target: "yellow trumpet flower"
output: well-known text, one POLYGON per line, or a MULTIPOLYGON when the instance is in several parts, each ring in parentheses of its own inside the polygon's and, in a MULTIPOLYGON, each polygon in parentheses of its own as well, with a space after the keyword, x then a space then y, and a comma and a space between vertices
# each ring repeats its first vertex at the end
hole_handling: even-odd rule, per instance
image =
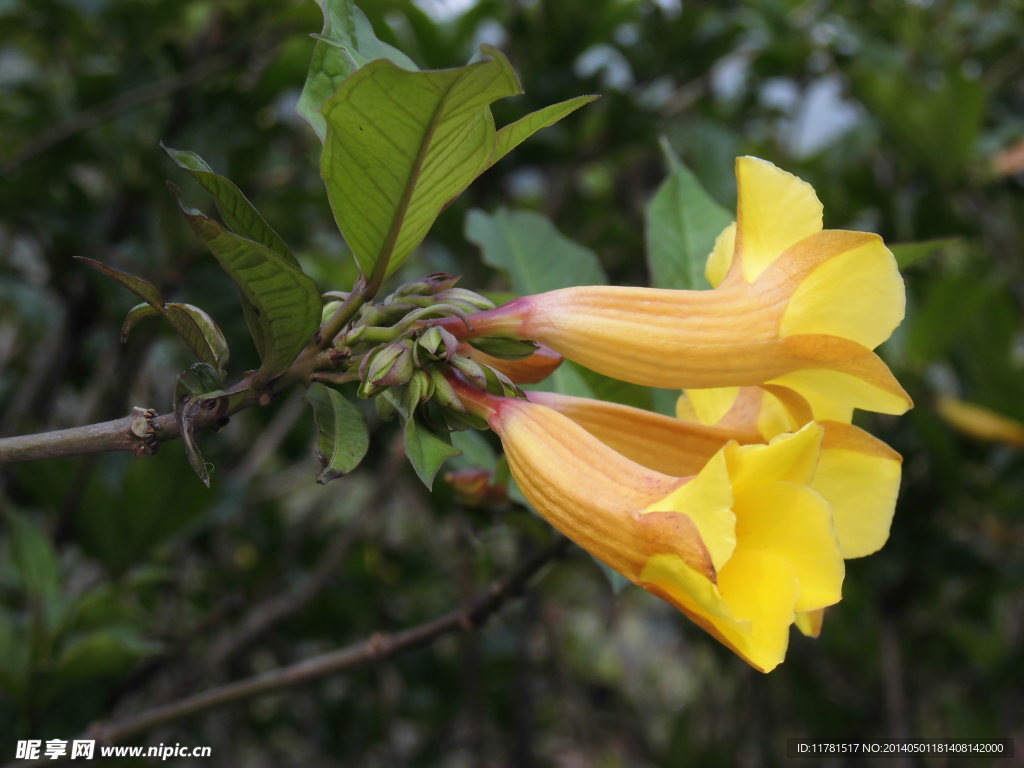
POLYGON ((463 337, 492 335, 534 340, 591 369, 632 383, 667 388, 706 388, 768 384, 831 401, 848 410, 853 407, 893 414, 906 412, 912 402, 873 349, 887 339, 904 315, 904 288, 894 258, 876 234, 822 229, 822 207, 811 186, 760 158, 744 157, 737 159, 738 203, 737 222, 720 235, 707 269, 715 288, 703 292, 608 286, 581 286, 522 297, 501 307, 469 316, 469 329, 448 321, 449 330, 463 337))
MULTIPOLYGON (((764 444, 781 434, 798 431, 799 424, 764 435, 735 406, 728 411, 733 423, 724 418, 707 423, 670 417, 619 404, 546 392, 528 392, 530 401, 558 411, 622 455, 649 468, 671 475, 682 476, 698 473, 714 454, 731 441, 746 445, 764 444)), ((823 431, 820 458, 807 485, 829 502, 842 556, 846 559, 861 557, 877 552, 888 539, 901 477, 902 457, 884 443, 858 427, 835 421, 824 421, 819 423, 823 431)), ((752 398, 743 398, 739 404, 754 416, 752 398)), ((759 388, 749 388, 749 395, 761 396, 759 388)))
MULTIPOLYGON (((868 555, 880 549, 888 538, 900 484, 902 458, 884 443, 850 424, 853 409, 822 397, 811 397, 811 402, 791 389, 769 385, 760 387, 742 387, 684 390, 677 403, 677 418, 690 429, 732 430, 741 434, 752 433, 765 442, 781 433, 794 431, 815 417, 827 431, 821 458, 812 486, 830 501, 843 555, 847 559, 868 555)), ((823 616, 821 611, 798 614, 796 624, 804 634, 817 637, 822 628, 823 616)))
POLYGON ((812 422, 793 434, 782 435, 766 445, 741 445, 731 439, 720 446, 696 472, 683 476, 663 473, 625 457, 559 411, 535 403, 485 394, 453 380, 453 385, 466 408, 487 420, 501 440, 513 475, 527 499, 553 526, 631 581, 671 603, 756 668, 767 673, 785 659, 790 627, 800 614, 817 611, 840 600, 844 566, 828 502, 808 485, 819 462, 824 430, 812 422))

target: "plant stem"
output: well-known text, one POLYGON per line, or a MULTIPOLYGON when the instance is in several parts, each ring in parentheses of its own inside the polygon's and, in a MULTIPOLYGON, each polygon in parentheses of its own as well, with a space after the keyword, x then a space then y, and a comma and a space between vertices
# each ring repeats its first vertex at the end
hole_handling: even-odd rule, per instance
POLYGON ((364 286, 360 279, 338 308, 322 327, 319 333, 320 340, 317 346, 320 350, 325 349, 333 343, 335 337, 345 326, 368 299, 373 297, 364 295, 364 286))

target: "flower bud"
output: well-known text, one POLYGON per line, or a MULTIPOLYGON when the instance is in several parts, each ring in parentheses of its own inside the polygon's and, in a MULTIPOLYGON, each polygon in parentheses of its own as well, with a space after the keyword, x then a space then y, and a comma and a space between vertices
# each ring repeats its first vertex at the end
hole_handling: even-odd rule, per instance
POLYGON ((412 343, 404 339, 380 346, 371 351, 364 360, 360 368, 360 373, 363 380, 358 393, 362 397, 370 397, 382 388, 404 384, 410 380, 415 369, 412 353, 412 343))
POLYGON ((449 472, 444 475, 444 480, 451 485, 460 501, 468 507, 479 508, 492 508, 505 506, 508 502, 507 485, 500 483, 494 482, 490 472, 482 469, 468 469, 449 472))
POLYGON ((455 411, 459 413, 467 413, 466 409, 461 400, 456 394, 454 390, 443 373, 436 368, 430 368, 430 375, 434 386, 432 400, 443 408, 455 411))
POLYGON ((495 306, 494 302, 479 294, 464 288, 450 288, 435 295, 435 299, 439 302, 448 303, 463 307, 469 311, 476 311, 493 309, 495 306))
POLYGON ((459 345, 458 341, 452 333, 440 327, 432 326, 427 329, 421 334, 416 343, 416 352, 418 360, 425 356, 429 359, 442 360, 449 360, 455 355, 459 345))

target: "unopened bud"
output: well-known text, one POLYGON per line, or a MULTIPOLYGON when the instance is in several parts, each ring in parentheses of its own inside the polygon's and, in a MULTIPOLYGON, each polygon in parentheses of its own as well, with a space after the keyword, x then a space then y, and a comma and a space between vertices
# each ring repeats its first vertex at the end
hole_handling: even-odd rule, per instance
POLYGON ((406 384, 410 379, 415 369, 412 354, 412 343, 405 339, 380 346, 368 353, 360 368, 360 374, 363 381, 358 394, 363 397, 368 397, 385 387, 406 384))
POLYGON ((461 306, 470 311, 488 310, 495 308, 494 302, 479 294, 467 289, 466 288, 450 288, 442 292, 436 294, 435 298, 440 302, 461 306))
POLYGON ((461 278, 461 276, 456 276, 442 272, 429 274, 424 280, 428 287, 427 292, 431 294, 435 294, 452 288, 461 278))
POLYGON ((451 365, 457 370, 476 388, 482 390, 488 390, 488 378, 487 374, 482 366, 474 361, 466 357, 456 356, 451 361, 451 365))
POLYGON ((391 420, 394 416, 397 410, 393 402, 386 396, 387 392, 377 395, 374 399, 374 405, 377 412, 381 419, 385 421, 391 420))
POLYGON ((414 374, 410 383, 410 387, 416 384, 420 402, 428 402, 433 396, 435 387, 433 379, 429 372, 419 368, 414 374))
POLYGON ((330 301, 322 307, 321 320, 321 325, 331 318, 336 311, 341 305, 342 301, 330 301))
POLYGON ((457 351, 459 343, 452 333, 438 326, 431 326, 422 333, 417 341, 417 356, 422 352, 431 359, 440 360, 449 360, 457 351))
POLYGON ((430 368, 430 374, 434 387, 432 400, 440 406, 464 414, 467 410, 442 372, 436 368, 430 368))

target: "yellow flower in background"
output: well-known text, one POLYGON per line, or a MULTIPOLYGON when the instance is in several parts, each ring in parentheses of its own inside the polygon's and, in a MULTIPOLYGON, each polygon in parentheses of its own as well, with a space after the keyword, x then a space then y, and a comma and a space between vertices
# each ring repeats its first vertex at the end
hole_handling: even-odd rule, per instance
POLYGON ((942 418, 961 432, 977 439, 1017 446, 1024 446, 1024 424, 985 407, 951 397, 945 396, 939 398, 936 404, 937 409, 942 418))
POLYGON ((558 411, 535 403, 485 394, 455 380, 451 381, 467 409, 485 418, 501 440, 513 475, 526 498, 554 527, 631 581, 671 603, 756 668, 767 673, 784 659, 790 630, 799 614, 817 611, 840 600, 844 565, 828 502, 809 486, 820 458, 824 430, 815 423, 765 444, 745 445, 726 439, 696 471, 684 476, 663 473, 628 458, 558 411))
POLYGON ((811 186, 761 159, 745 157, 737 159, 738 203, 737 222, 719 237, 707 271, 715 287, 705 292, 607 286, 582 286, 522 297, 499 308, 469 316, 469 330, 447 320, 448 329, 462 337, 492 335, 534 340, 595 371, 636 384, 672 388, 707 388, 766 384, 793 390, 810 402, 827 403, 831 414, 848 414, 853 407, 888 413, 904 413, 912 402, 873 349, 885 340, 904 317, 904 288, 894 258, 876 234, 822 229, 822 208, 811 186))

